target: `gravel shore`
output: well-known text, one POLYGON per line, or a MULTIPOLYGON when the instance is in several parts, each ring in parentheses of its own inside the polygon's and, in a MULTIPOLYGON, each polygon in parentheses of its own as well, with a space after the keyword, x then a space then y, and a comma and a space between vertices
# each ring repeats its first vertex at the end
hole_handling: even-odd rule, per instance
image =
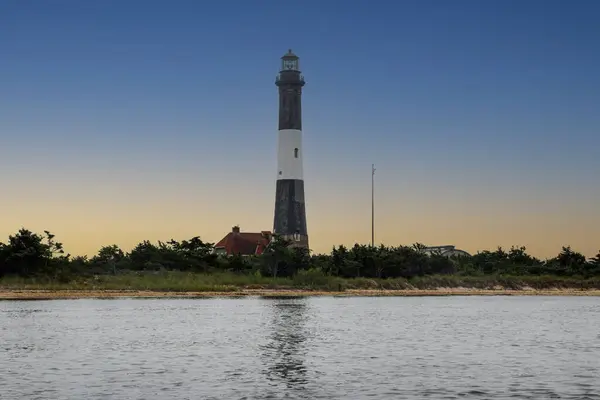
POLYGON ((183 292, 161 291, 125 290, 64 290, 0 289, 0 300, 47 300, 97 298, 195 298, 218 297, 247 297, 251 296, 270 297, 334 296, 448 296, 524 296, 600 296, 600 290, 557 289, 545 290, 535 290, 531 289, 519 290, 496 289, 440 288, 433 290, 347 290, 342 292, 299 290, 240 289, 239 291, 223 292, 183 292))

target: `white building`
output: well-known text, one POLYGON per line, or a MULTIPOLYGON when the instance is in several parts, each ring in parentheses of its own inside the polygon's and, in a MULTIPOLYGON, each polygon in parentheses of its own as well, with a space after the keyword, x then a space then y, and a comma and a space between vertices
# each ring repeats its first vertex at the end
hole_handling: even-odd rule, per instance
POLYGON ((462 256, 470 257, 471 255, 467 252, 463 250, 456 249, 454 245, 444 245, 440 246, 432 246, 421 249, 422 252, 429 255, 433 255, 435 254, 445 256, 447 257, 462 256))

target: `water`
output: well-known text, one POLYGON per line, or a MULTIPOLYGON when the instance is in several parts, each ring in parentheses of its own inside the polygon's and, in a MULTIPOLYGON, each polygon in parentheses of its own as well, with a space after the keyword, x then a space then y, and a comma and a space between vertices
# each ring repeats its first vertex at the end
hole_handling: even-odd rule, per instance
POLYGON ((450 297, 378 298, 238 299, 153 299, 37 301, 0 301, 0 399, 423 399, 600 399, 600 299, 587 297, 450 297))

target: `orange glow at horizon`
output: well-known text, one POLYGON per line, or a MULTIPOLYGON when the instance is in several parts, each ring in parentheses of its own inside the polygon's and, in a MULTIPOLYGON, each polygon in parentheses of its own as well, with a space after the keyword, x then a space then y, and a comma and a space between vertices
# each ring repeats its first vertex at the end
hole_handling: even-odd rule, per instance
MULTIPOLYGON (((233 225, 239 225, 242 231, 272 230, 273 197, 268 186, 255 191, 224 189, 216 196, 201 192, 181 194, 167 191, 153 194, 128 192, 119 197, 92 192, 74 197, 48 196, 44 202, 31 197, 25 201, 16 196, 10 197, 6 208, 12 211, 4 218, 0 233, 2 241, 22 227, 41 233, 44 229, 51 231, 72 255, 94 255, 102 245, 116 244, 127 251, 143 240, 158 241, 181 240, 199 236, 205 241, 215 243, 228 233, 233 225)), ((429 245, 451 244, 472 254, 482 250, 493 250, 498 246, 525 245, 529 253, 543 259, 555 256, 563 246, 570 245, 590 258, 600 250, 600 217, 593 210, 593 204, 570 199, 554 204, 548 201, 544 207, 521 201, 468 201, 467 196, 441 199, 441 194, 430 191, 425 196, 416 191, 409 194, 382 189, 376 199, 376 244, 395 246, 419 242, 429 245), (569 214, 559 212, 562 207, 572 210, 569 214)), ((310 247, 315 253, 328 253, 334 245, 369 244, 371 235, 370 190, 360 192, 351 188, 309 184, 307 191, 307 210, 310 247)))

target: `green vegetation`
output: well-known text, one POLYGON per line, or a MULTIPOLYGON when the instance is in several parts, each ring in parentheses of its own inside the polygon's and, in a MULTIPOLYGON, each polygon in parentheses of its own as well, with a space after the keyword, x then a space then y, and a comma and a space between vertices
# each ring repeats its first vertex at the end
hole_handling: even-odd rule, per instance
POLYGON ((351 289, 427 289, 463 287, 481 289, 500 287, 518 289, 529 287, 536 289, 563 288, 600 289, 600 254, 589 260, 569 247, 564 247, 556 257, 542 261, 526 253, 525 247, 513 247, 509 250, 483 251, 469 257, 463 256, 450 258, 437 254, 427 255, 422 252, 423 245, 391 247, 374 247, 356 244, 351 248, 336 246, 329 255, 310 255, 302 249, 288 247, 289 243, 278 237, 262 256, 244 257, 240 256, 222 257, 212 254, 213 245, 196 237, 179 242, 174 240, 154 244, 144 240, 127 253, 115 245, 103 246, 93 258, 69 256, 49 231, 39 235, 24 228, 8 238, 8 243, 0 243, 0 287, 18 289, 118 289, 172 291, 234 291, 242 289, 308 289, 333 291, 351 289))

